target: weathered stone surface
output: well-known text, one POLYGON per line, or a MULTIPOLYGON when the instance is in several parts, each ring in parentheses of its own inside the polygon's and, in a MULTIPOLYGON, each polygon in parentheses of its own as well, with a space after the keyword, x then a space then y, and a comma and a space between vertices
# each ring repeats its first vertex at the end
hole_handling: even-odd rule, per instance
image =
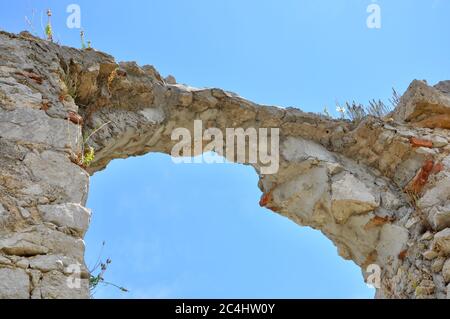
POLYGON ((447 205, 443 207, 441 206, 433 206, 429 212, 428 219, 433 228, 434 229, 438 231, 442 230, 446 228, 450 227, 450 205, 447 205))
POLYGON ((420 299, 425 298, 428 296, 432 295, 435 291, 436 286, 432 280, 428 280, 424 279, 426 280, 422 280, 419 285, 415 290, 415 294, 416 298, 420 299))
POLYGON ((33 92, 33 90, 27 86, 16 81, 16 79, 12 78, 11 75, 16 69, 3 66, 0 69, 0 74, 3 83, 8 84, 3 86, 0 92, 1 103, 6 106, 6 109, 13 110, 18 107, 23 107, 31 109, 41 109, 43 101, 42 94, 37 92, 33 92))
POLYGON ((273 200, 276 206, 281 208, 281 207, 288 211, 293 211, 301 217, 307 219, 311 218, 317 204, 328 190, 328 181, 327 168, 318 166, 320 167, 313 167, 304 173, 277 187, 273 192, 273 200))
POLYGON ((398 107, 397 108, 394 113, 394 118, 399 121, 415 122, 418 126, 433 128, 450 128, 450 97, 437 88, 428 86, 425 82, 416 80, 411 83, 408 89, 402 97, 398 107))
POLYGON ((434 249, 439 252, 445 255, 449 255, 450 253, 450 228, 447 228, 435 234, 433 244, 434 249))
POLYGON ((447 259, 443 266, 442 271, 443 276, 446 283, 449 283, 450 281, 450 259, 447 259))
POLYGON ((38 143, 47 145, 51 147, 62 149, 68 147, 76 150, 81 141, 81 131, 79 127, 69 122, 62 119, 55 119, 47 116, 44 111, 27 108, 18 108, 8 112, 0 107, 0 136, 15 141, 38 143))
POLYGON ((335 178, 332 184, 331 193, 332 191, 332 212, 338 223, 343 223, 351 216, 357 214, 366 213, 375 209, 379 204, 371 190, 362 182, 349 173, 345 173, 335 178))
POLYGON ((0 239, 0 251, 4 253, 9 255, 22 256, 32 256, 42 254, 46 254, 49 250, 48 248, 42 245, 31 242, 26 239, 26 236, 17 235, 0 239))
POLYGON ((12 263, 13 262, 9 259, 1 255, 0 256, 0 264, 5 265, 11 265, 12 263))
POLYGON ((45 299, 84 299, 89 298, 89 284, 87 279, 80 279, 80 287, 69 288, 68 281, 72 280, 60 272, 54 270, 44 274, 42 279, 34 290, 38 290, 40 294, 40 298, 45 299))
POLYGON ((436 273, 441 272, 442 269, 446 259, 444 258, 446 257, 437 257, 433 262, 431 266, 431 270, 436 273))
POLYGON ((47 227, 43 225, 36 226, 32 226, 24 230, 23 231, 1 236, 0 241, 0 251, 8 255, 23 256, 32 256, 41 255, 49 253, 64 253, 65 256, 72 257, 80 262, 83 261, 84 248, 84 244, 83 240, 75 238, 56 230, 47 227))
POLYGON ((432 260, 437 257, 438 257, 438 253, 436 251, 432 250, 428 250, 423 253, 423 257, 428 260, 432 260))
POLYGON ((282 150, 282 154, 287 161, 292 162, 301 162, 310 159, 317 159, 322 161, 335 162, 335 157, 327 150, 322 146, 316 143, 306 140, 299 138, 295 138, 289 137, 283 144, 282 150))
POLYGON ((388 191, 384 192, 382 192, 380 196, 382 206, 388 210, 392 210, 390 211, 397 210, 402 204, 402 203, 392 192, 388 191))
POLYGON ((63 255, 58 255, 48 254, 46 255, 40 255, 33 257, 29 258, 29 267, 32 269, 36 269, 42 272, 48 272, 53 270, 57 270, 64 273, 65 268, 72 264, 76 264, 77 262, 75 259, 67 257, 63 255))
POLYGON ((66 154, 50 151, 45 151, 40 154, 30 153, 24 158, 24 163, 31 171, 34 177, 38 179, 37 183, 43 188, 52 189, 59 193, 60 200, 75 203, 84 204, 87 198, 87 194, 89 177, 87 173, 81 168, 71 162, 66 154))
POLYGON ((90 210, 89 210, 78 204, 70 203, 55 205, 47 205, 37 206, 42 215, 43 220, 54 224, 58 226, 71 228, 83 236, 88 228, 91 214, 90 210))
POLYGON ((3 204, 2 206, 0 202, 0 230, 6 224, 9 216, 8 212, 4 209, 3 204))
POLYGON ((376 250, 378 254, 378 260, 384 265, 394 262, 393 268, 395 269, 398 262, 398 258, 401 252, 405 249, 409 236, 407 229, 396 225, 389 224, 385 224, 382 228, 380 234, 380 239, 377 246, 376 250))
POLYGON ((426 208, 436 206, 450 198, 450 176, 445 176, 447 177, 443 178, 436 183, 435 183, 434 187, 427 190, 423 196, 418 202, 418 206, 423 209, 426 208))
POLYGON ((29 298, 30 286, 30 279, 25 270, 16 268, 15 269, 7 268, 0 268, 0 299, 22 299, 29 298))
POLYGON ((437 84, 434 87, 440 91, 445 94, 450 95, 450 80, 446 80, 448 81, 441 81, 437 84))
POLYGON ((422 241, 426 241, 431 240, 434 236, 434 234, 430 231, 426 231, 422 236, 420 239, 422 241))
POLYGON ((443 147, 449 144, 448 143, 448 139, 441 136, 432 135, 430 139, 432 141, 433 147, 438 148, 443 147))

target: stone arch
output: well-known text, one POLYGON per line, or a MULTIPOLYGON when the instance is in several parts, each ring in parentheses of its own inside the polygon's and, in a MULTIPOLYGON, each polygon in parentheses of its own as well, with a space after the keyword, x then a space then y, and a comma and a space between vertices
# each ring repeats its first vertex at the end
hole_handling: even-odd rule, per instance
POLYGON ((260 204, 301 224, 320 230, 333 241, 342 257, 353 260, 367 277, 367 265, 378 264, 382 271, 378 297, 399 297, 444 296, 446 276, 438 270, 436 279, 427 273, 432 263, 423 262, 423 268, 416 265, 417 256, 424 254, 425 259, 445 258, 449 251, 448 226, 445 211, 432 212, 436 207, 444 207, 448 196, 448 157, 447 139, 449 99, 443 83, 434 88, 420 81, 413 82, 392 116, 383 119, 368 117, 356 122, 335 119, 294 109, 258 105, 233 93, 218 89, 198 89, 163 79, 152 66, 138 66, 135 62, 116 63, 112 57, 100 52, 63 47, 34 38, 27 34, 16 35, 0 32, 2 48, 0 95, 1 170, 0 220, 2 227, 0 241, 0 285, 0 297, 45 298, 88 297, 88 277, 83 258, 83 237, 89 222, 89 211, 84 207, 88 191, 89 175, 105 168, 111 160, 153 152, 170 153, 174 143, 170 133, 177 127, 187 128, 192 134, 194 120, 202 120, 206 128, 215 127, 223 131, 227 128, 280 128, 280 146, 279 169, 275 175, 261 173, 261 163, 253 164, 260 177, 259 186, 263 193, 260 204), (80 156, 83 135, 88 136, 95 131, 88 141, 95 151, 95 159, 89 167, 81 167, 80 156), (78 263, 80 267, 80 286, 74 290, 67 287, 67 280, 72 278, 66 267, 78 263), (419 282, 414 283, 407 272, 414 272, 419 282), (420 243, 422 236, 427 236, 425 245, 420 243), (432 120, 424 118, 424 114, 432 114, 432 120))

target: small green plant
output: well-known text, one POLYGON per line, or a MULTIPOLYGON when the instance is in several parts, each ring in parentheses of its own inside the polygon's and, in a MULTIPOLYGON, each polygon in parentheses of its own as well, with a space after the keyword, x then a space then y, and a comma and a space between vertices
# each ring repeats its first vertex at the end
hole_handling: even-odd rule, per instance
POLYGON ((48 40, 52 42, 53 42, 53 32, 51 23, 51 19, 52 13, 50 9, 48 9, 47 11, 47 15, 48 19, 47 22, 45 29, 45 33, 47 37, 47 41, 48 40))
POLYGON ((84 38, 84 32, 82 29, 80 32, 81 47, 82 49, 86 49, 86 46, 84 38))
POLYGON ((78 155, 79 164, 83 167, 89 167, 95 158, 95 151, 93 147, 88 145, 88 143, 92 136, 104 127, 110 123, 110 121, 106 123, 105 123, 91 132, 88 136, 86 132, 83 136, 83 139, 81 147, 81 152, 79 156, 78 155))
POLYGON ((327 117, 331 118, 331 116, 328 110, 327 106, 325 106, 323 111, 323 115, 325 115, 327 117))
POLYGON ((94 296, 97 288, 101 285, 107 286, 111 286, 116 288, 123 292, 128 292, 128 289, 105 280, 105 274, 109 266, 112 262, 111 258, 107 258, 105 262, 101 258, 102 252, 105 245, 105 241, 103 241, 99 256, 93 268, 89 270, 89 284, 91 296, 92 297, 94 296))
POLYGON ((84 30, 81 30, 80 33, 81 48, 84 50, 89 49, 91 49, 91 42, 89 39, 87 42, 87 46, 85 40, 85 35, 84 30))
POLYGON ((82 157, 82 165, 86 167, 89 167, 94 159, 95 159, 95 152, 93 147, 89 146, 82 157))
POLYGON ((76 76, 73 75, 70 69, 70 66, 68 66, 64 73, 63 82, 64 82, 66 87, 66 91, 65 94, 70 96, 75 101, 78 95, 77 91, 78 89, 77 80, 76 76))

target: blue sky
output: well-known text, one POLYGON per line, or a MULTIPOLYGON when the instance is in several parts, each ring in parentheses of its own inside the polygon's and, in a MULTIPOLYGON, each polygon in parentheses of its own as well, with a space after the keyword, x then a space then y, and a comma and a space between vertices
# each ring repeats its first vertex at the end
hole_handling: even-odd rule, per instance
MULTIPOLYGON (((449 78, 450 63, 449 18, 450 0, 417 0, 377 1, 381 8, 382 29, 368 29, 366 25, 368 0, 295 0, 273 1, 266 0, 78 1, 24 1, 0 1, 0 29, 17 32, 28 28, 24 18, 36 10, 34 27, 41 36, 40 15, 49 7, 53 12, 53 29, 61 44, 80 47, 79 30, 66 28, 67 4, 80 4, 84 30, 93 47, 111 54, 118 60, 134 60, 141 64, 152 64, 164 75, 173 74, 179 82, 199 87, 221 87, 260 103, 284 106, 295 106, 307 111, 321 112, 326 105, 335 114, 335 101, 355 100, 364 103, 373 98, 388 100, 393 86, 401 93, 415 77, 432 83, 449 78)), ((150 154, 142 157, 115 161, 105 170, 92 177, 88 207, 93 209, 92 223, 86 239, 88 264, 94 264, 103 239, 107 244, 102 255, 113 260, 106 279, 131 289, 131 293, 123 294, 111 288, 99 289, 96 297, 209 297, 371 298, 374 291, 366 287, 356 266, 339 258, 333 245, 318 232, 297 226, 288 220, 258 206, 260 192, 257 187, 257 177, 252 168, 228 164, 173 164, 167 155, 150 154)))

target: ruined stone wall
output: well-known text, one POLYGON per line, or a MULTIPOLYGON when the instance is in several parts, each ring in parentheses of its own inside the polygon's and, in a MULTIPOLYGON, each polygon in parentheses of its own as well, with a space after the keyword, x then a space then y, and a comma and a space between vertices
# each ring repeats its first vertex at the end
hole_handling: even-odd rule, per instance
POLYGON ((170 138, 174 128, 184 127, 192 131, 194 120, 202 120, 205 128, 280 128, 280 166, 277 174, 263 174, 260 163, 251 164, 261 178, 258 185, 262 192, 261 205, 302 225, 318 229, 336 245, 339 255, 360 265, 364 277, 368 277, 367 267, 378 265, 381 271, 381 282, 376 296, 380 298, 445 298, 450 296, 450 131, 450 82, 442 82, 433 87, 422 81, 413 81, 393 114, 381 119, 369 117, 357 122, 338 120, 296 109, 257 105, 235 94, 219 89, 197 89, 162 78, 152 66, 139 66, 134 63, 116 63, 111 56, 90 49, 81 51, 34 38, 28 34, 16 35, 0 32, 0 298, 89 298, 88 271, 84 263, 84 235, 88 226, 91 212, 85 207, 90 175, 105 168, 111 160, 153 152, 170 153, 175 142, 170 138), (80 161, 83 139, 93 133, 87 144, 95 149, 95 160, 89 167, 80 161), (77 288, 72 286, 74 265, 79 265, 80 280, 77 288))

